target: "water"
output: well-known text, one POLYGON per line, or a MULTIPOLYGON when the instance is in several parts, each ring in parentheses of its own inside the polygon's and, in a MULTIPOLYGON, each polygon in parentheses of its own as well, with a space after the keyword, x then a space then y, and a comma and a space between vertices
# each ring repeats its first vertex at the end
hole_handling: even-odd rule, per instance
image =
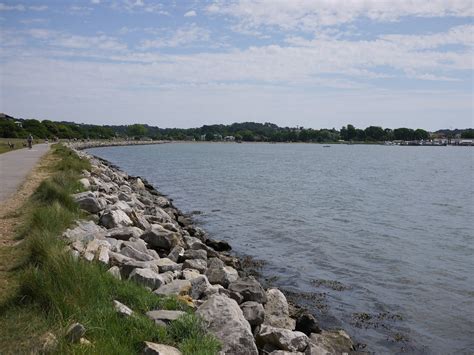
POLYGON ((324 326, 345 328, 356 341, 367 344, 367 350, 379 353, 405 351, 411 353, 445 353, 474 352, 474 194, 473 175, 474 149, 454 147, 414 147, 350 145, 334 145, 329 148, 308 144, 183 144, 99 148, 89 151, 116 164, 131 174, 143 176, 162 192, 173 198, 176 205, 185 212, 202 211, 197 220, 214 237, 229 240, 236 252, 267 261, 263 275, 276 277, 275 284, 282 288, 304 294, 302 301, 311 306, 324 326), (334 285, 322 280, 337 281, 334 285))

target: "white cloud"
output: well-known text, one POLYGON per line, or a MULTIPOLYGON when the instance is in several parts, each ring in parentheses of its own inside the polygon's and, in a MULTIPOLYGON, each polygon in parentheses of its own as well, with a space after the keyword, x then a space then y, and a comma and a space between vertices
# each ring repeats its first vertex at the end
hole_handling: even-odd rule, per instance
POLYGON ((2 3, 0 3, 0 11, 15 11, 13 10, 19 11, 23 11, 25 10, 25 6, 21 4, 14 5, 10 5, 2 3))
POLYGON ((104 35, 94 36, 85 36, 73 35, 68 33, 44 29, 31 29, 26 32, 34 38, 38 40, 42 40, 46 45, 68 49, 95 49, 109 51, 123 51, 127 49, 127 46, 116 39, 116 38, 104 35))
POLYGON ((22 4, 11 5, 2 3, 0 3, 0 11, 24 11, 28 10, 35 11, 44 11, 48 9, 48 6, 44 5, 39 5, 33 6, 35 5, 30 6, 26 6, 22 4))
POLYGON ((274 27, 284 30, 296 30, 313 31, 328 26, 333 26, 350 23, 359 18, 367 18, 371 20, 382 22, 396 21, 405 16, 424 17, 443 17, 447 16, 462 17, 469 17, 474 15, 474 7, 471 0, 458 0, 454 1, 446 0, 398 0, 394 1, 382 0, 322 0, 318 1, 312 0, 238 0, 234 2, 224 2, 218 1, 208 6, 207 11, 212 14, 229 16, 236 19, 239 24, 235 29, 254 29, 262 27, 274 27))
POLYGON ((193 17, 197 16, 197 15, 196 11, 192 10, 188 11, 184 14, 184 17, 193 17))
MULTIPOLYGON (((140 45, 141 49, 159 48, 168 47, 172 47, 185 46, 209 41, 210 35, 210 31, 206 29, 200 27, 194 24, 173 30, 171 33, 162 33, 160 38, 149 40, 143 40, 140 45)), ((157 33, 157 31, 155 30, 152 32, 157 33)))
POLYGON ((44 11, 48 9, 48 6, 44 5, 40 5, 42 6, 29 6, 28 9, 34 11, 44 11))
POLYGON ((91 3, 94 4, 100 4, 101 2, 101 0, 91 0, 91 3))

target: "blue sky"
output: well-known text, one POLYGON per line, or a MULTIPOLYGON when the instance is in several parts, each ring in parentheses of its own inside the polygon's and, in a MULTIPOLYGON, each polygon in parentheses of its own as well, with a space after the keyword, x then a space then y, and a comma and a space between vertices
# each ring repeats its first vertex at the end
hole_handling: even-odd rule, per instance
POLYGON ((249 121, 272 122, 282 126, 300 126, 316 128, 338 128, 349 123, 359 126, 380 125, 385 127, 460 128, 473 127, 474 8, 471 0, 394 0, 302 0, 168 1, 146 0, 22 1, 0 0, 0 111, 19 117, 108 124, 146 123, 163 127, 194 127, 206 124, 249 121))

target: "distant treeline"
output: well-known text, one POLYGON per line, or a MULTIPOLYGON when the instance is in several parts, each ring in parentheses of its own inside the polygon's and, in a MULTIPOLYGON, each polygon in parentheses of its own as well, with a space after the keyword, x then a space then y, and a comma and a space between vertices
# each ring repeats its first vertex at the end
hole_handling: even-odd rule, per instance
MULTIPOLYGON (((256 123, 252 122, 234 123, 230 125, 205 125, 199 128, 180 129, 176 128, 161 128, 153 126, 139 124, 114 126, 104 125, 79 124, 71 122, 56 122, 49 120, 40 121, 35 119, 18 119, 3 114, 0 118, 0 137, 7 138, 25 138, 31 133, 35 138, 86 139, 108 139, 116 137, 138 139, 146 137, 156 140, 223 140, 227 137, 232 137, 239 141, 300 142, 335 142, 340 140, 362 142, 372 142, 402 140, 406 141, 428 139, 433 135, 422 129, 416 129, 402 128, 392 129, 375 126, 370 126, 364 129, 357 128, 350 124, 339 129, 315 129, 299 127, 280 127, 271 123, 256 123)), ((463 130, 441 130, 434 133, 448 138, 452 138, 460 134, 462 138, 474 138, 474 130, 470 129, 463 130)))

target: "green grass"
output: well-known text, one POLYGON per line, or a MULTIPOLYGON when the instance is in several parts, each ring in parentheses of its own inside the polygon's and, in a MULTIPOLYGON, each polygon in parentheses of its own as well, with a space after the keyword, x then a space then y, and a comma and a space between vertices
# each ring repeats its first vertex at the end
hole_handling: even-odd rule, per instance
POLYGON ((131 354, 140 352, 144 341, 158 342, 176 346, 185 354, 215 354, 220 346, 216 339, 205 332, 201 320, 194 315, 188 306, 174 298, 159 297, 130 281, 120 281, 111 276, 102 265, 74 259, 65 249, 66 245, 58 236, 77 219, 83 217, 69 194, 81 190, 77 182, 81 170, 90 168, 89 163, 62 146, 56 146, 53 153, 61 159, 52 168, 55 175, 42 183, 32 197, 26 210, 26 221, 19 232, 20 237, 26 239, 28 256, 18 272, 19 290, 0 305, 0 354, 39 352, 41 344, 40 338, 47 332, 52 332, 58 339, 57 353, 92 354, 131 354), (157 326, 145 316, 145 312, 154 309, 183 309, 187 314, 174 322, 167 328, 157 326), (67 343, 63 333, 72 322, 81 322, 87 329, 85 337, 92 342, 91 346, 67 343), (134 316, 127 318, 120 317, 113 308, 113 300, 118 300, 134 310, 134 316))

